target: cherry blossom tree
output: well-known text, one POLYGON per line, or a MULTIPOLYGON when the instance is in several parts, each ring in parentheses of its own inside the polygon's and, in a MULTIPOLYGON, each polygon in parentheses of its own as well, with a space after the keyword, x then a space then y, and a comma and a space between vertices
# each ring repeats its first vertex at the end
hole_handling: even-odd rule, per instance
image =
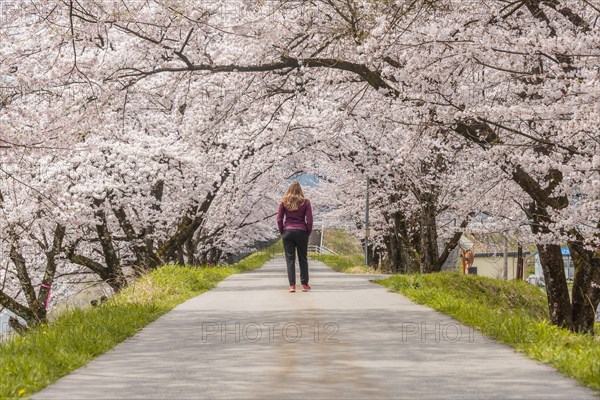
MULTIPOLYGON (((591 1, 559 0, 520 0, 510 3, 460 0, 391 2, 320 0, 288 2, 137 2, 131 3, 32 1, 22 4, 29 23, 2 30, 0 74, 4 88, 0 113, 3 161, 18 160, 23 152, 37 155, 49 166, 68 162, 70 171, 55 176, 44 185, 21 178, 21 185, 35 188, 62 208, 20 197, 29 215, 44 209, 48 233, 59 224, 66 230, 61 245, 68 260, 95 272, 117 290, 128 284, 124 269, 134 265, 146 270, 166 262, 193 262, 227 250, 229 242, 241 246, 269 236, 267 204, 276 204, 272 171, 311 170, 316 163, 334 186, 352 200, 338 206, 351 212, 358 230, 357 205, 361 183, 368 177, 377 193, 373 197, 376 238, 393 270, 437 271, 475 213, 487 212, 503 230, 538 248, 544 272, 552 323, 577 331, 592 332, 594 311, 600 300, 600 226, 599 53, 598 6, 591 1), (577 269, 571 301, 564 274, 560 246, 569 246, 577 269), (247 230, 246 222, 261 228, 247 230)), ((3 237, 10 238, 8 223, 3 237)))

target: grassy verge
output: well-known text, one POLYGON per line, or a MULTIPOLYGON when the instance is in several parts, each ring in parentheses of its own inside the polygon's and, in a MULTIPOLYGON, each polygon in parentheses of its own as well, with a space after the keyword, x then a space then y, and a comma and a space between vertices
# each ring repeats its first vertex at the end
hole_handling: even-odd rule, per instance
POLYGON ((379 274, 380 272, 370 267, 364 266, 364 258, 360 255, 352 255, 346 256, 330 255, 311 253, 310 258, 324 263, 336 271, 344 273, 355 274, 379 274))
POLYGON ((256 253, 234 265, 225 267, 201 268, 174 266, 170 265, 159 268, 146 275, 99 307, 73 310, 62 315, 53 323, 35 328, 22 337, 18 337, 0 346, 0 399, 27 397, 72 371, 84 365, 97 356, 109 350, 179 304, 212 288, 219 282, 229 275, 257 268, 269 259, 269 253, 256 253))
MULTIPOLYGON (((344 256, 360 255, 362 258, 364 250, 359 239, 354 236, 343 229, 331 228, 325 228, 323 236, 323 244, 337 253, 344 256)), ((364 264, 364 259, 362 261, 364 264)))
POLYGON ((438 273, 426 275, 396 275, 378 282, 392 291, 401 293, 417 303, 426 305, 453 317, 466 324, 479 329, 486 335, 509 345, 532 358, 552 365, 564 373, 595 389, 600 389, 600 337, 596 336, 575 334, 550 324, 547 319, 548 312, 545 294, 537 288, 523 282, 501 281, 489 278, 473 276, 465 276, 454 273, 438 273))
POLYGON ((328 255, 313 253, 309 256, 315 260, 321 261, 333 269, 339 272, 351 274, 378 274, 378 271, 364 265, 365 261, 364 256, 363 249, 359 239, 342 229, 332 228, 328 228, 324 230, 323 242, 324 246, 335 251, 339 255, 328 255))

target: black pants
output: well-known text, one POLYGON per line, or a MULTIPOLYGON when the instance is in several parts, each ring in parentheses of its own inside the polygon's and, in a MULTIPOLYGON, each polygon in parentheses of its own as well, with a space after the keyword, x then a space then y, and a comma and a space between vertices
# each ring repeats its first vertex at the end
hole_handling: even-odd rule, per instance
POLYGON ((307 254, 308 246, 308 232, 303 230, 285 230, 282 237, 285 254, 289 284, 294 285, 296 284, 295 261, 296 251, 298 255, 300 270, 301 285, 307 285, 309 281, 308 264, 307 254))

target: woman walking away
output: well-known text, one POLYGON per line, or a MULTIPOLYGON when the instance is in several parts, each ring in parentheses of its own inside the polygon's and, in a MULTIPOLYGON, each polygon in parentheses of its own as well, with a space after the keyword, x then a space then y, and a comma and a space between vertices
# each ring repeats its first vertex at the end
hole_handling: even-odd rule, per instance
POLYGON ((286 193, 283 197, 279 206, 277 218, 278 227, 279 231, 282 236, 290 288, 290 292, 296 292, 295 254, 297 251, 300 269, 300 276, 303 292, 310 291, 307 253, 308 247, 308 239, 312 229, 313 223, 312 208, 309 200, 305 198, 301 186, 298 181, 294 181, 289 187, 286 193))

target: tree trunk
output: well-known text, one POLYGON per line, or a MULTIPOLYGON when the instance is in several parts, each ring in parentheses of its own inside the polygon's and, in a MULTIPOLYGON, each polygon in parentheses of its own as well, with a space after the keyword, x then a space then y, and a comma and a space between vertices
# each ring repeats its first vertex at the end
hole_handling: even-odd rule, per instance
POLYGON ((437 268, 439 255, 436 219, 436 205, 435 196, 430 194, 426 194, 421 197, 421 211, 419 219, 420 239, 420 272, 424 273, 439 272, 437 268))
POLYGON ((106 272, 101 276, 111 287, 116 292, 118 292, 127 286, 127 280, 123 272, 120 262, 120 260, 116 252, 110 231, 108 228, 108 224, 105 212, 101 207, 103 206, 103 200, 96 200, 95 205, 97 208, 95 215, 100 221, 96 226, 97 235, 101 245, 106 267, 105 266, 106 272))
POLYGON ((221 259, 222 259, 223 253, 222 249, 215 248, 215 253, 214 258, 215 260, 214 265, 218 265, 221 259))
POLYGON ((367 252, 369 257, 368 261, 368 265, 373 268, 377 268, 379 264, 380 258, 379 252, 377 250, 375 246, 371 243, 367 245, 367 252))
POLYGON ((207 254, 207 258, 208 264, 212 266, 216 266, 218 263, 217 253, 218 254, 216 247, 211 247, 208 252, 207 254))
POLYGON ((204 251, 198 255, 198 261, 199 265, 205 266, 208 263, 207 258, 207 251, 204 251))
POLYGON ((573 325, 572 316, 572 310, 564 268, 563 260, 560 246, 553 244, 537 245, 539 253, 540 261, 543 269, 550 314, 550 318, 553 324, 572 330, 573 325))
POLYGON ((383 243, 385 247, 385 255, 381 262, 382 271, 386 273, 392 273, 397 272, 397 266, 399 265, 399 261, 397 259, 397 252, 395 244, 394 239, 391 234, 389 234, 383 237, 383 243))
POLYGON ((149 266, 160 264, 163 262, 156 256, 152 247, 152 240, 143 238, 141 236, 145 235, 153 230, 153 228, 143 229, 140 238, 129 221, 126 211, 121 207, 113 208, 113 212, 117 218, 118 222, 126 237, 130 248, 136 258, 136 264, 145 270, 149 266))
MULTIPOLYGON (((0 290, 0 305, 1 305, 26 321, 29 327, 46 322, 47 318, 46 300, 50 290, 56 271, 56 256, 62 251, 62 243, 65 233, 65 229, 62 225, 58 224, 55 229, 52 241, 52 247, 48 248, 46 244, 38 241, 39 246, 45 252, 46 260, 46 265, 42 282, 36 296, 35 289, 32 283, 24 256, 18 243, 18 237, 14 232, 10 233, 13 240, 10 250, 10 258, 16 267, 19 281, 26 296, 27 306, 23 305, 16 300, 0 290)), ((17 319, 12 320, 13 329, 25 329, 26 327, 20 324, 17 319)))
POLYGON ((600 267, 597 256, 592 252, 588 250, 579 242, 569 242, 570 253, 574 263, 575 269, 575 274, 573 282, 572 301, 572 314, 573 330, 579 332, 593 334, 597 307, 600 300, 600 289, 592 285, 600 282, 600 267))
POLYGON ((516 280, 523 280, 524 278, 524 265, 523 250, 521 244, 518 244, 517 257, 517 275, 516 280))
POLYGON ((27 321, 36 321, 37 319, 34 312, 28 307, 22 304, 1 290, 0 291, 0 305, 27 321))
POLYGON ((196 246, 193 237, 190 237, 185 243, 185 254, 187 257, 187 265, 192 266, 196 266, 197 264, 197 260, 195 256, 195 252, 196 246))
POLYGON ((177 248, 177 252, 175 260, 175 264, 183 266, 185 263, 184 250, 183 246, 178 249, 177 248))
POLYGON ((37 296, 38 300, 36 313, 39 321, 44 322, 47 320, 47 313, 46 304, 50 294, 52 285, 56 272, 57 265, 56 264, 56 257, 62 250, 62 244, 66 230, 64 226, 57 224, 54 233, 52 245, 49 249, 47 248, 45 252, 46 260, 46 266, 43 278, 37 296))
POLYGON ((27 268, 26 261, 22 254, 19 244, 13 236, 14 242, 11 244, 9 256, 16 269, 19 282, 28 306, 32 311, 36 309, 37 298, 27 268))

